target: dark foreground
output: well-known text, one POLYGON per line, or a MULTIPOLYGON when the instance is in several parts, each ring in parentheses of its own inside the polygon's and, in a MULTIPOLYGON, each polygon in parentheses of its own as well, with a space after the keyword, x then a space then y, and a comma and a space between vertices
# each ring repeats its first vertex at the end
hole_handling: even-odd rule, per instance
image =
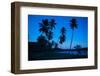
POLYGON ((29 46, 28 51, 28 59, 29 61, 36 60, 49 60, 62 59, 71 59, 84 58, 88 58, 88 49, 87 48, 75 49, 70 50, 68 49, 62 49, 58 48, 52 49, 44 48, 46 49, 42 48, 38 47, 39 48, 35 48, 31 46, 29 46))
POLYGON ((65 51, 61 52, 63 51, 59 52, 61 51, 57 52, 59 51, 49 52, 35 52, 31 51, 29 52, 29 56, 28 60, 45 60, 58 59, 70 59, 83 58, 87 58, 88 56, 87 55, 87 51, 85 50, 83 51, 77 51, 79 52, 75 51, 71 51, 73 52, 67 51, 65 51))

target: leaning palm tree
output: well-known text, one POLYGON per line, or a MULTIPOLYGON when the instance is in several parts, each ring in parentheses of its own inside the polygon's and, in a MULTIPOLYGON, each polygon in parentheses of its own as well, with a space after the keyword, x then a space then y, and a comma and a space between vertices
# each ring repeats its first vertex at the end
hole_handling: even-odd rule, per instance
POLYGON ((77 29, 77 22, 75 18, 71 19, 70 23, 71 22, 70 26, 72 30, 72 33, 70 45, 70 50, 72 47, 73 40, 74 34, 74 29, 77 29))
POLYGON ((65 43, 66 37, 65 35, 66 31, 65 27, 62 27, 61 30, 61 34, 59 38, 60 38, 59 44, 60 43, 61 45, 64 41, 65 43))

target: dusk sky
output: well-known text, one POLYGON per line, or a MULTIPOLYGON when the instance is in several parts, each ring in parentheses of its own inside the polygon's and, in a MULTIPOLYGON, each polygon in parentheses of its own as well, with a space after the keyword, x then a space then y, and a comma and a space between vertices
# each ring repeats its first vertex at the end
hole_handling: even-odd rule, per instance
POLYGON ((70 21, 73 17, 74 18, 77 20, 77 24, 78 28, 74 30, 74 35, 72 47, 76 46, 77 45, 81 45, 83 47, 88 47, 88 17, 80 17, 66 16, 58 16, 44 15, 28 15, 28 42, 36 42, 38 37, 38 35, 39 37, 41 33, 39 31, 39 24, 42 20, 43 19, 55 19, 56 25, 55 24, 55 29, 53 31, 53 40, 59 44, 59 47, 65 49, 70 47, 70 46, 72 31, 70 27, 70 21), (60 44, 59 43, 60 30, 63 26, 64 27, 67 29, 66 34, 66 40, 62 45, 60 44))

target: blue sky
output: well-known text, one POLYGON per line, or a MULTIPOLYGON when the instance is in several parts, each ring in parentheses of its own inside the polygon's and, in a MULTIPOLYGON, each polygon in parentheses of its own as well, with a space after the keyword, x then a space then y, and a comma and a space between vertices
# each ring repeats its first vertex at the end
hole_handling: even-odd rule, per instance
POLYGON ((59 42, 60 30, 63 26, 64 27, 69 30, 66 31, 66 41, 62 44, 63 45, 59 44, 59 47, 63 48, 66 49, 64 48, 69 48, 70 46, 72 31, 70 28, 70 20, 73 18, 75 18, 77 21, 78 28, 74 30, 74 35, 72 47, 76 46, 77 45, 81 45, 83 47, 87 47, 88 45, 88 17, 80 17, 66 16, 58 16, 44 15, 28 15, 28 42, 36 42, 38 37, 40 34, 39 30, 38 32, 39 28, 39 24, 42 20, 43 19, 55 19, 55 20, 57 24, 55 25, 56 27, 53 31, 53 40, 58 43, 59 43, 58 40, 59 42))

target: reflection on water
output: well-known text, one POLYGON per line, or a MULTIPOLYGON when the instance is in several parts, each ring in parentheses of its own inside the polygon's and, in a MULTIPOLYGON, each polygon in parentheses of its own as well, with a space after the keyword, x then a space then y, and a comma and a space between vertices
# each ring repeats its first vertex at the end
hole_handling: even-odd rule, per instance
POLYGON ((64 51, 56 52, 62 54, 63 54, 76 55, 87 55, 87 51, 85 50, 81 51, 64 51))
POLYGON ((71 59, 84 58, 88 58, 88 51, 86 50, 76 50, 78 51, 74 50, 73 51, 71 50, 67 51, 69 50, 63 51, 55 50, 57 51, 49 52, 51 51, 47 52, 43 52, 45 51, 39 52, 30 51, 32 52, 30 53, 29 54, 29 60, 44 60, 57 59, 71 59))

